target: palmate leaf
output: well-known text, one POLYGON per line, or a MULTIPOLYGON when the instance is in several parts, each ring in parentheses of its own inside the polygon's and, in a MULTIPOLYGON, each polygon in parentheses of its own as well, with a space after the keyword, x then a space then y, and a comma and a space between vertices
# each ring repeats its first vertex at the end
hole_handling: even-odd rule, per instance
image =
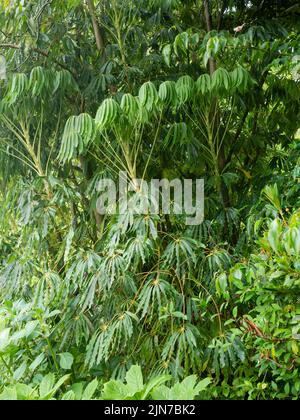
POLYGON ((147 111, 151 111, 156 108, 155 107, 158 101, 158 94, 155 85, 151 82, 147 82, 141 86, 139 93, 139 100, 142 107, 144 106, 147 111))
POLYGON ((81 251, 74 259, 74 261, 69 268, 66 274, 66 280, 72 282, 76 288, 80 288, 85 285, 85 281, 89 274, 96 274, 101 266, 103 261, 101 257, 93 251, 89 250, 85 252, 81 251))
MULTIPOLYGON (((63 319, 64 323, 61 329, 62 339, 60 345, 61 350, 70 348, 70 345, 74 344, 78 347, 83 345, 85 347, 93 332, 93 328, 90 320, 87 314, 77 314, 70 310, 64 315, 63 319)), ((73 300, 67 304, 73 303, 71 305, 75 304, 73 300)))
POLYGON ((224 68, 221 67, 216 70, 212 77, 208 74, 204 74, 199 77, 196 83, 197 91, 203 95, 206 95, 216 91, 220 93, 224 92, 229 94, 234 92, 237 90, 243 93, 250 89, 255 83, 255 82, 247 70, 240 66, 233 70, 234 71, 229 72, 224 68))
POLYGON ((4 102, 11 106, 12 105, 22 96, 26 93, 27 93, 29 86, 29 80, 26 74, 22 73, 14 73, 9 83, 8 91, 5 98, 4 97, 4 102))
POLYGON ((54 308, 61 303, 65 299, 67 295, 69 290, 66 284, 62 280, 62 278, 56 273, 52 272, 48 272, 44 274, 44 278, 39 281, 34 293, 33 301, 35 306, 40 307, 45 307, 54 308))
POLYGON ((183 76, 177 81, 176 86, 177 98, 179 105, 181 105, 192 99, 194 95, 193 88, 194 90, 194 80, 189 76, 183 76))
POLYGON ((127 264, 123 254, 123 250, 115 250, 113 251, 108 253, 106 257, 103 262, 103 266, 102 268, 105 273, 110 280, 109 281, 109 285, 112 285, 115 280, 122 277, 125 272, 127 264))
MULTIPOLYGON (((93 139, 96 133, 95 126, 100 130, 107 130, 118 127, 124 129, 124 117, 128 120, 130 124, 135 125, 139 120, 141 124, 149 123, 152 118, 156 119, 158 107, 162 110, 171 106, 175 111, 178 106, 184 105, 187 102, 199 99, 199 95, 204 96, 215 91, 229 93, 233 90, 237 89, 244 92, 253 85, 254 81, 246 70, 241 67, 239 67, 229 74, 225 68, 218 68, 211 78, 208 74, 202 74, 196 82, 188 75, 180 77, 177 82, 171 81, 166 81, 161 83, 157 91, 156 86, 150 81, 143 84, 139 91, 139 96, 135 97, 130 94, 123 94, 120 105, 114 98, 105 99, 98 110, 94 121, 88 114, 83 114, 77 117, 70 117, 66 124, 62 140, 62 143, 59 155, 59 160, 63 163, 69 162, 74 156, 76 152, 82 154, 93 139)), ((184 122, 178 124, 178 129, 184 127, 184 122)), ((35 73, 39 74, 41 70, 35 70, 35 73)), ((177 129, 175 123, 172 132, 177 129)), ((178 131, 178 137, 183 134, 178 131)), ((40 75, 42 82, 44 78, 40 75)))
POLYGON ((133 337, 134 329, 133 321, 138 322, 138 318, 132 313, 126 310, 126 312, 119 314, 116 320, 110 323, 103 324, 99 330, 95 332, 87 347, 86 358, 85 362, 90 368, 100 364, 103 361, 107 361, 112 351, 113 352, 118 352, 120 348, 124 349, 133 337))
POLYGON ((235 368, 239 364, 244 363, 246 359, 246 350, 240 338, 233 333, 228 333, 226 336, 218 338, 214 338, 211 342, 206 352, 209 361, 215 373, 219 376, 223 372, 227 370, 228 371, 235 368))
POLYGON ((28 277, 30 269, 30 263, 22 263, 19 261, 13 261, 5 266, 3 268, 0 272, 0 286, 2 294, 8 299, 18 293, 22 290, 24 290, 26 282, 28 281, 28 277))
POLYGON ((161 101, 165 106, 170 105, 171 105, 175 106, 176 104, 177 99, 176 84, 174 81, 166 81, 160 85, 158 95, 161 101))
POLYGON ((102 271, 99 271, 99 272, 87 278, 86 285, 85 289, 82 289, 80 302, 83 313, 86 309, 90 309, 93 305, 107 282, 106 277, 102 271))
POLYGON ((63 79, 60 72, 59 72, 39 66, 32 68, 30 75, 29 82, 29 91, 32 96, 35 97, 50 95, 56 93, 59 88, 60 92, 72 88, 76 90, 77 86, 71 75, 68 79, 65 75, 65 82, 63 79))
POLYGON ((232 262, 231 257, 227 250, 218 247, 214 247, 205 258, 203 262, 204 266, 207 270, 208 271, 204 270, 211 276, 215 273, 219 271, 223 271, 229 268, 230 267, 232 262))
POLYGON ((13 105, 17 102, 29 97, 32 100, 42 97, 48 97, 56 93, 60 94, 67 90, 77 91, 78 87, 71 73, 67 70, 56 71, 39 66, 33 67, 29 75, 25 73, 14 73, 10 78, 6 94, 4 98, 3 102, 9 106, 13 105))
POLYGON ((95 120, 97 126, 100 130, 108 128, 115 122, 120 114, 121 110, 120 105, 114 99, 110 98, 106 99, 105 99, 99 108, 96 115, 95 120))
POLYGON ((198 79, 196 83, 197 88, 199 93, 203 94, 201 95, 207 95, 205 94, 211 93, 212 87, 212 82, 211 78, 209 74, 202 74, 198 79))
POLYGON ((142 236, 137 236, 136 238, 132 238, 127 242, 125 254, 128 262, 128 268, 133 261, 135 265, 140 263, 145 264, 149 257, 149 256, 153 254, 153 249, 154 245, 152 241, 142 236))
POLYGON ((75 153, 81 154, 85 153, 89 145, 93 140, 95 136, 95 125, 94 121, 89 114, 84 113, 77 116, 73 116, 69 118, 66 124, 62 138, 61 148, 58 157, 58 159, 63 163, 69 162, 75 155, 75 153))
POLYGON ((212 89, 221 90, 219 89, 224 88, 227 92, 231 87, 231 79, 229 74, 226 69, 220 68, 214 72, 214 73, 212 77, 212 89))
POLYGON ((147 282, 142 289, 139 295, 137 313, 141 313, 141 318, 144 318, 146 316, 151 318, 158 313, 164 304, 171 298, 176 296, 177 292, 175 288, 169 283, 158 275, 159 276, 153 276, 152 279, 147 282))
POLYGON ((65 92, 67 90, 79 91, 79 88, 72 75, 69 70, 63 69, 58 71, 57 71, 55 76, 54 87, 53 91, 54 93, 58 91, 61 93, 65 92))
POLYGON ((41 66, 33 68, 30 74, 30 82, 29 80, 31 90, 33 95, 39 95, 42 91, 45 85, 46 80, 44 70, 41 66))
POLYGON ((128 118, 130 122, 134 123, 139 110, 139 104, 137 98, 133 96, 130 94, 124 94, 121 101, 120 106, 123 112, 128 118))
POLYGON ((255 82, 247 70, 240 66, 239 66, 230 73, 230 76, 231 84, 233 88, 238 90, 243 93, 245 92, 255 84, 255 82))
POLYGON ((189 323, 183 322, 181 326, 172 334, 168 336, 162 351, 162 357, 163 361, 168 361, 169 364, 172 365, 173 373, 177 376, 180 370, 190 366, 194 366, 194 368, 199 365, 200 358, 197 350, 200 337, 200 331, 193 325, 189 323))
POLYGON ((149 237, 153 239, 154 241, 157 240, 158 236, 158 225, 160 221, 160 216, 153 214, 155 215, 145 215, 147 216, 142 215, 138 215, 133 219, 133 223, 130 225, 128 225, 129 232, 133 232, 135 234, 141 235, 145 237, 149 237))
POLYGON ((177 238, 174 238, 168 245, 163 255, 163 260, 167 267, 174 266, 178 275, 182 272, 196 264, 197 259, 196 254, 196 250, 199 245, 194 239, 187 237, 181 237, 177 238))
POLYGON ((188 126, 185 122, 179 122, 181 123, 176 123, 172 124, 168 131, 167 135, 164 142, 165 143, 163 147, 166 148, 171 148, 173 149, 179 146, 186 145, 187 142, 191 137, 188 126))

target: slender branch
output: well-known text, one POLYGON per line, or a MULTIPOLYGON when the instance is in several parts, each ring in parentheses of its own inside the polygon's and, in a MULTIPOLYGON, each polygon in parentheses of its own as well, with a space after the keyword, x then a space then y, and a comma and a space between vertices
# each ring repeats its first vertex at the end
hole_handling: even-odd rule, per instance
POLYGON ((210 4, 209 0, 204 0, 203 4, 204 6, 204 11, 206 22, 207 27, 207 31, 210 32, 212 31, 212 17, 210 11, 210 4))
POLYGON ((0 44, 0 48, 5 48, 16 49, 20 49, 21 47, 19 45, 11 43, 3 43, 5 44, 0 44))

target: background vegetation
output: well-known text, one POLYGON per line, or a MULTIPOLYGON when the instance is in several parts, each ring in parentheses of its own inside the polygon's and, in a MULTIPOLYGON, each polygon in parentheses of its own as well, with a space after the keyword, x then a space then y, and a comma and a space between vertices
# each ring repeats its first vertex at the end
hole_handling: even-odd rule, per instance
POLYGON ((300 330, 300 152, 299 133, 300 5, 294 0, 137 0, 0 0, 0 52, 7 62, 6 74, 0 73, 0 364, 0 390, 2 399, 87 399, 91 398, 140 399, 299 399, 300 390, 299 348, 300 330), (126 170, 132 178, 205 178, 205 222, 199 227, 186 227, 184 218, 172 215, 98 215, 96 208, 98 180, 109 177, 117 181, 119 170, 126 170))

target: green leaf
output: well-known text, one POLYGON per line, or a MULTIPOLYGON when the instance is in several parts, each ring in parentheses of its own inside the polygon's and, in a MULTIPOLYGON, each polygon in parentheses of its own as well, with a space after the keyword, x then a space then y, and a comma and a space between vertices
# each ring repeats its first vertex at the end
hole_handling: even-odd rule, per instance
POLYGON ((18 381, 22 378, 26 371, 27 367, 27 363, 24 361, 19 368, 15 370, 13 377, 14 380, 17 381, 18 381))
POLYGON ((50 373, 44 377, 41 382, 39 388, 39 393, 41 398, 44 398, 51 393, 51 391, 53 388, 55 381, 55 377, 53 373, 50 373))
POLYGON ((30 364, 29 369, 29 370, 33 371, 37 369, 37 367, 41 365, 45 360, 46 358, 44 354, 42 353, 36 357, 34 361, 30 364))
POLYGON ((91 400, 94 395, 96 391, 98 386, 98 382, 97 379, 94 379, 90 384, 89 383, 83 393, 82 400, 91 400))
POLYGON ((194 400, 196 396, 198 396, 200 392, 204 391, 208 386, 211 382, 210 377, 205 379, 196 384, 197 378, 194 374, 186 378, 180 383, 175 384, 171 389, 163 385, 158 387, 152 391, 151 395, 154 400, 194 400))
POLYGON ((64 400, 76 400, 76 397, 74 392, 72 391, 68 391, 66 394, 65 393, 61 399, 64 400))
POLYGON ((112 380, 104 384, 104 386, 102 394, 102 399, 107 400, 123 400, 126 398, 127 394, 127 386, 120 381, 112 380))
POLYGON ((130 368, 126 375, 127 389, 127 394, 129 395, 133 395, 138 392, 142 391, 144 385, 143 384, 143 377, 142 372, 140 366, 135 365, 130 368))
POLYGON ((146 400, 150 393, 151 394, 155 388, 159 386, 165 382, 170 381, 172 378, 172 376, 168 375, 162 375, 154 378, 146 385, 141 398, 142 400, 146 400))
POLYGON ((5 401, 15 401, 18 399, 17 396, 17 392, 15 387, 4 387, 4 389, 2 393, 0 395, 0 400, 5 401))
POLYGON ((270 225, 269 231, 268 234, 268 240, 272 248, 275 252, 278 252, 280 247, 280 238, 282 230, 282 227, 280 222, 279 219, 275 219, 270 225))
POLYGON ((171 63, 171 60, 172 48, 170 44, 168 44, 163 48, 162 53, 164 60, 168 67, 170 67, 171 63))
POLYGON ((71 369, 74 362, 74 358, 73 355, 67 352, 65 353, 63 353, 59 354, 60 358, 60 367, 65 370, 69 370, 71 369))
POLYGON ((51 373, 44 377, 41 383, 39 388, 40 392, 40 396, 42 400, 47 400, 51 399, 62 385, 69 379, 70 375, 66 375, 59 379, 57 383, 54 386, 55 380, 55 376, 51 373))
POLYGON ((3 352, 5 349, 10 343, 10 328, 3 329, 5 330, 0 331, 0 352, 3 352))
POLYGON ((97 125, 99 129, 104 129, 108 128, 113 125, 114 121, 115 122, 119 115, 121 110, 120 106, 114 99, 110 98, 106 99, 105 99, 99 108, 96 115, 95 119, 96 125, 97 125))

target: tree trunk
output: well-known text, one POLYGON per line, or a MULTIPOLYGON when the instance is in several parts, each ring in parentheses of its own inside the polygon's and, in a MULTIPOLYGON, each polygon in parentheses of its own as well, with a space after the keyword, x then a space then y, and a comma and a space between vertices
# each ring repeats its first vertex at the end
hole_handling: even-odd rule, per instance
POLYGON ((103 51, 105 47, 105 45, 104 41, 98 21, 95 13, 95 9, 94 0, 86 0, 87 2, 88 9, 91 16, 93 27, 96 43, 98 51, 103 51))
MULTIPOLYGON (((224 209, 230 207, 230 201, 229 192, 227 187, 224 182, 220 182, 219 185, 220 193, 223 204, 224 209)), ((210 10, 210 4, 209 0, 204 0, 203 4, 204 6, 204 13, 206 22, 207 32, 212 32, 212 18, 210 10)), ((215 174, 219 177, 222 173, 226 165, 226 160, 224 148, 222 145, 217 157, 218 159, 218 174, 215 174)), ((214 98, 212 106, 212 119, 215 115, 218 123, 214 124, 216 128, 216 133, 218 133, 218 128, 220 124, 220 121, 218 109, 218 98, 214 98)), ((210 75, 213 75, 217 68, 216 60, 214 58, 210 58, 209 63, 209 67, 210 75)))

